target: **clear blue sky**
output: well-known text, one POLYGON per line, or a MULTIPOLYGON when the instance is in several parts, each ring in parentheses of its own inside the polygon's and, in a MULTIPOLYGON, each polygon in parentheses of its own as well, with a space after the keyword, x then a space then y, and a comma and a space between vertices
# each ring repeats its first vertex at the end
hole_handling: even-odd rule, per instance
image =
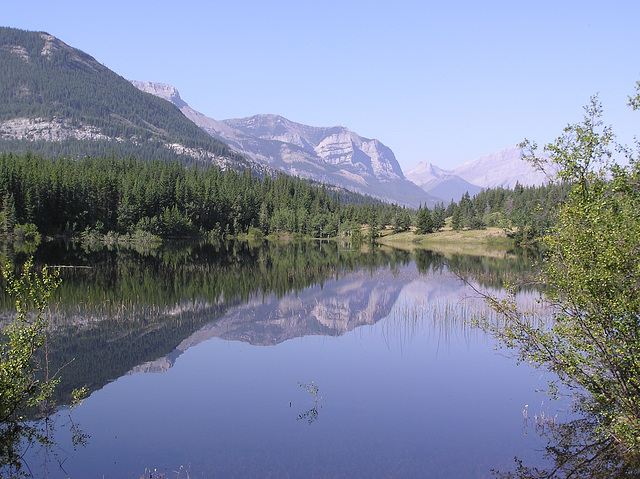
POLYGON ((556 138, 566 124, 579 121, 590 96, 599 93, 609 123, 624 142, 631 143, 640 126, 640 112, 633 112, 625 105, 640 75, 640 0, 578 1, 547 0, 403 1, 296 0, 154 1, 31 1, 2 2, 0 25, 47 32, 84 51, 125 78, 173 84, 191 107, 215 119, 239 118, 261 113, 280 114, 293 121, 314 126, 345 126, 366 138, 377 138, 392 149, 405 172, 425 160, 447 169, 529 138, 543 144, 556 138))

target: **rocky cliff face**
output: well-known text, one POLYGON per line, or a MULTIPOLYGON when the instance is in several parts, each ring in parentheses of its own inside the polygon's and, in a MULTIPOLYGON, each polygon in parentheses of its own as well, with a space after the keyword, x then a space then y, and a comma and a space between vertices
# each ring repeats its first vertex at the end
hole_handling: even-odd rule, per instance
POLYGON ((54 118, 53 120, 46 120, 42 118, 14 118, 0 122, 0 138, 8 140, 47 141, 54 142, 58 142, 69 139, 84 140, 111 140, 111 138, 101 133, 98 128, 87 125, 74 125, 70 120, 54 118))
POLYGON ((140 90, 154 95, 169 101, 179 108, 186 106, 186 104, 180 97, 178 90, 174 87, 167 84, 147 82, 131 81, 134 86, 140 90))
POLYGON ((133 81, 136 87, 172 102, 191 120, 212 136, 224 142, 237 152, 253 160, 292 175, 331 184, 387 201, 416 207, 420 204, 435 204, 436 200, 406 179, 392 151, 378 140, 364 138, 344 127, 314 127, 296 123, 277 115, 257 115, 247 118, 217 121, 194 110, 181 99, 176 89, 170 85, 133 81))
MULTIPOLYGON (((292 152, 300 149, 318 161, 327 165, 331 165, 358 175, 365 179, 380 181, 391 181, 405 178, 392 151, 376 139, 371 140, 362 137, 344 127, 320 128, 311 127, 290 121, 278 115, 257 115, 252 117, 243 119, 225 120, 223 123, 247 135, 267 141, 275 141, 291 145, 298 148, 290 148, 292 152)), ((286 153, 282 159, 288 164, 293 158, 287 161, 286 153)))

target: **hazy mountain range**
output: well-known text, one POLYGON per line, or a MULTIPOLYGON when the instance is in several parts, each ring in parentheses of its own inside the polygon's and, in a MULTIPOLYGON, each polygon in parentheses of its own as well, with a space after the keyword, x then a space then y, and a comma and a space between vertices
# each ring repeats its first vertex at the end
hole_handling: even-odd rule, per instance
POLYGON ((522 153, 518 148, 509 148, 464 164, 452 170, 445 170, 424 162, 404 175, 392 150, 378 140, 365 138, 343 126, 315 127, 299 124, 277 115, 258 115, 242 119, 214 120, 191 108, 172 86, 147 82, 130 82, 105 67, 89 55, 46 33, 0 27, 0 151, 23 153, 28 150, 48 156, 133 155, 142 158, 177 159, 187 164, 196 162, 234 168, 252 168, 264 173, 278 171, 342 187, 387 201, 414 207, 456 200, 466 191, 473 195, 482 189, 497 186, 513 187, 517 181, 524 185, 541 184, 545 179, 521 159, 522 153))
POLYGON ((405 173, 406 178, 418 185, 426 192, 448 202, 453 198, 456 202, 466 191, 472 196, 484 189, 500 187, 512 190, 518 183, 524 186, 540 186, 548 181, 546 175, 532 167, 523 157, 523 150, 518 147, 509 147, 497 152, 489 154, 463 164, 450 170, 444 170, 428 162, 423 162, 405 173))

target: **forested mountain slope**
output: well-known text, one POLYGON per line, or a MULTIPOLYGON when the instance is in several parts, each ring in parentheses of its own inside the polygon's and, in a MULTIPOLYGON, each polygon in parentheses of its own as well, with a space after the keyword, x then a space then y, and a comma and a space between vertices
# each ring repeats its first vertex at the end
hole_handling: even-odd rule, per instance
POLYGON ((184 163, 198 162, 222 166, 247 167, 250 163, 240 155, 231 151, 225 144, 205 133, 186 117, 170 102, 140 91, 129 82, 102 65, 92 57, 46 33, 0 27, 0 138, 0 151, 24 152, 28 150, 48 156, 106 156, 114 152, 120 156, 134 155, 146 159, 178 159, 184 163))

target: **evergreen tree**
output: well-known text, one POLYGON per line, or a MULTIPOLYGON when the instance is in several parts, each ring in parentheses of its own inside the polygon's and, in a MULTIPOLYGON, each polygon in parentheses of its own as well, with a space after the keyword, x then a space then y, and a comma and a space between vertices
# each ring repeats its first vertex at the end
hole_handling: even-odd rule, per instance
POLYGON ((418 210, 416 222, 416 234, 426 234, 433 233, 434 229, 434 224, 431 212, 427 206, 423 206, 418 210))
POLYGON ((445 209, 442 204, 434 205, 434 208, 432 212, 433 226, 434 231, 437 231, 443 228, 446 224, 445 219, 445 209))
POLYGON ((396 210, 394 217, 392 227, 393 225, 393 232, 398 233, 406 231, 410 228, 411 224, 411 219, 409 214, 405 208, 396 210))
POLYGON ((464 219, 462 209, 461 207, 456 205, 454 209, 452 217, 451 226, 454 230, 459 230, 463 228, 464 224, 464 219))
POLYGON ((367 240, 371 243, 374 243, 377 238, 379 234, 378 229, 378 218, 375 210, 372 209, 370 213, 369 220, 369 228, 367 236, 367 240))
POLYGON ((14 195, 6 192, 3 200, 2 217, 1 215, 2 225, 2 232, 5 237, 9 237, 13 235, 16 222, 16 210, 15 206, 14 195))

